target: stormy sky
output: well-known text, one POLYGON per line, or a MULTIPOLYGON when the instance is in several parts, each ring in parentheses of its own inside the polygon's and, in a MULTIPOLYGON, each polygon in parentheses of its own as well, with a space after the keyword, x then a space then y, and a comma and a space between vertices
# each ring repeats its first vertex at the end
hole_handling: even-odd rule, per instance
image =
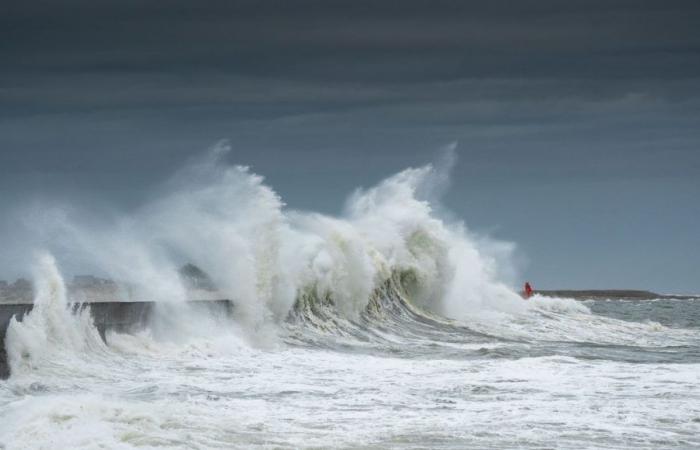
MULTIPOLYGON (((474 231, 517 243, 524 264, 521 274, 539 288, 642 288, 668 292, 700 292, 700 1, 443 1, 286 0, 274 1, 31 0, 0 3, 0 208, 7 212, 24 203, 53 197, 126 209, 139 205, 146 193, 186 161, 225 137, 233 145, 229 161, 249 165, 268 180, 290 207, 338 214, 345 198, 356 186, 368 186, 401 169, 430 162, 444 145, 457 141, 459 158, 445 202, 474 231)), ((16 250, 0 254, 0 272, 10 274, 19 267, 16 250)), ((0 214, 1 241, 11 239, 22 224, 0 214)))

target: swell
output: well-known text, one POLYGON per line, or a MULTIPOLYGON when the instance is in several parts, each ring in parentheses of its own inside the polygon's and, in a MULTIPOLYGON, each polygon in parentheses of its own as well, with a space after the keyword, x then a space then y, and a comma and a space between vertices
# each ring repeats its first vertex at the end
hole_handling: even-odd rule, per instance
POLYGON ((301 290, 287 318, 286 323, 290 343, 333 348, 363 346, 398 353, 409 353, 414 356, 424 350, 445 344, 456 343, 482 344, 509 341, 496 335, 477 331, 462 323, 441 316, 416 304, 414 298, 421 291, 415 270, 395 270, 390 275, 378 283, 366 300, 366 305, 356 317, 349 317, 341 312, 331 290, 321 290, 314 283, 301 290))
MULTIPOLYGON (((277 193, 247 167, 231 166, 222 159, 228 148, 224 147, 174 175, 161 194, 113 225, 112 220, 64 213, 32 223, 53 225, 42 234, 57 236, 55 244, 89 267, 134 287, 135 295, 173 306, 185 304, 188 294, 177 269, 184 260, 195 264, 210 276, 220 295, 235 302, 235 320, 225 325, 238 330, 252 346, 262 346, 281 337, 288 342, 336 348, 340 345, 376 347, 393 352, 422 352, 428 356, 434 348, 498 353, 507 344, 511 354, 525 354, 534 343, 581 342, 626 344, 647 343, 660 346, 659 331, 671 335, 664 329, 595 317, 586 307, 572 300, 539 298, 525 303, 504 280, 512 245, 485 240, 471 234, 462 221, 442 218, 434 211, 448 173, 432 165, 406 169, 369 188, 356 190, 347 201, 344 214, 338 217, 287 209, 277 193)), ((46 260, 34 282, 45 288, 36 299, 53 306, 42 313, 40 307, 25 324, 12 323, 13 357, 19 366, 30 367, 41 362, 42 348, 49 346, 74 348, 79 353, 95 341, 90 333, 75 335, 61 325, 72 320, 66 317, 65 287, 60 280, 54 260, 46 260), (27 358, 21 347, 38 358, 27 358)), ((159 331, 171 331, 176 339, 216 328, 205 318, 193 319, 190 310, 165 307, 159 331)), ((672 341, 681 345, 688 340, 680 336, 672 341)), ((73 325, 85 328, 84 318, 73 325)))
MULTIPOLYGON (((700 334, 695 330, 672 329, 650 321, 631 322, 594 314, 584 305, 572 299, 550 299, 538 297, 529 302, 522 302, 528 307, 520 312, 478 312, 460 320, 452 320, 416 304, 415 297, 421 291, 418 274, 413 270, 397 270, 376 285, 359 315, 351 319, 339 312, 331 291, 318 291, 317 286, 307 286, 299 295, 286 321, 289 332, 289 343, 337 350, 376 351, 409 357, 474 358, 510 358, 565 355, 585 359, 606 359, 647 362, 652 361, 677 362, 676 349, 700 343, 700 334)), ((692 355, 682 352, 687 358, 692 355)))

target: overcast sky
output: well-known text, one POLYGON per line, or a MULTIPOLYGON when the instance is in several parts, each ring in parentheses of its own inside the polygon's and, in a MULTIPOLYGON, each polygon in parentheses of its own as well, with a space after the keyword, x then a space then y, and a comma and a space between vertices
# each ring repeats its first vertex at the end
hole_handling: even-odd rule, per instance
MULTIPOLYGON (((487 1, 268 1, 32 0, 0 3, 0 207, 7 211, 18 203, 47 196, 68 197, 128 209, 139 204, 147 191, 190 158, 225 137, 234 147, 229 161, 248 165, 264 176, 290 207, 336 213, 355 186, 367 186, 396 171, 431 161, 442 146, 457 140, 459 160, 445 203, 474 230, 516 243, 528 262, 521 274, 539 288, 643 288, 668 292, 700 292, 700 2, 693 0, 487 1)), ((17 264, 13 252, 0 257, 0 271, 10 273, 17 264)), ((8 240, 18 224, 0 217, 0 228, 8 240)))

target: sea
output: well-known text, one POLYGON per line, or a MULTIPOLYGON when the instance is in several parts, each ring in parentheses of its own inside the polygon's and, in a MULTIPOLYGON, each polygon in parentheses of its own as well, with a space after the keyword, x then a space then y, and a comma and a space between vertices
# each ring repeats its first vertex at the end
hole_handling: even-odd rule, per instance
POLYGON ((508 245, 473 236, 461 221, 438 214, 433 196, 445 179, 436 166, 408 169, 351 196, 341 216, 287 210, 264 180, 243 167, 225 165, 212 156, 178 173, 161 196, 116 225, 65 217, 54 236, 64 236, 60 249, 72 249, 70 261, 53 248, 38 254, 34 268, 34 310, 9 324, 5 341, 12 376, 0 382, 0 449, 37 449, 673 449, 700 448, 700 299, 625 300, 552 298, 536 295, 524 301, 506 280, 508 245), (63 277, 64 268, 77 259, 143 290, 143 295, 162 304, 148 325, 129 332, 108 331, 103 340, 88 310, 75 311, 63 277), (177 278, 176 262, 187 259, 203 269, 234 306, 231 316, 192 309, 177 278))

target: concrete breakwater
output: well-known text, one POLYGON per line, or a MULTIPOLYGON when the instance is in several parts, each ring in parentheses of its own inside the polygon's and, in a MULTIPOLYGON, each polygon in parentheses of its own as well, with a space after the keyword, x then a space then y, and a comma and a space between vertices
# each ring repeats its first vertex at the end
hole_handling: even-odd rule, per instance
MULTIPOLYGON (((146 327, 159 303, 144 301, 120 301, 106 302, 75 303, 68 307, 76 311, 89 307, 95 326, 103 338, 108 330, 123 332, 135 331, 146 327)), ((33 303, 12 303, 8 304, 0 304, 0 379, 8 378, 10 374, 5 345, 5 337, 8 326, 13 316, 20 320, 33 308, 33 303)), ((220 316, 231 317, 233 309, 233 303, 229 300, 221 299, 219 300, 196 300, 187 302, 188 305, 198 310, 202 310, 220 316)))

